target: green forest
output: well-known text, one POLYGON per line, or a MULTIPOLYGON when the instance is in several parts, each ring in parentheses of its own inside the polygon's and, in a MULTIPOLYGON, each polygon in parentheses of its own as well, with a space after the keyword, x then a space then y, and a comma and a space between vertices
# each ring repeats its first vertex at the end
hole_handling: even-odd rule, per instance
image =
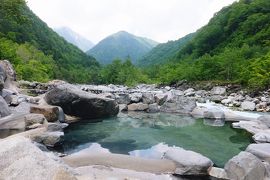
POLYGON ((17 71, 19 79, 45 82, 52 79, 62 79, 70 82, 85 83, 110 84, 110 83, 132 85, 139 83, 173 84, 182 80, 186 80, 191 82, 202 81, 210 81, 236 83, 254 89, 259 89, 268 88, 270 84, 270 0, 242 0, 224 8, 213 16, 207 25, 206 25, 193 34, 177 41, 169 42, 158 46, 148 53, 143 59, 138 62, 138 66, 133 65, 131 59, 123 60, 115 60, 110 64, 102 66, 92 57, 84 53, 74 46, 68 43, 60 37, 35 15, 32 12, 26 5, 24 0, 1 0, 0 7, 0 59, 7 59, 11 61, 17 71))

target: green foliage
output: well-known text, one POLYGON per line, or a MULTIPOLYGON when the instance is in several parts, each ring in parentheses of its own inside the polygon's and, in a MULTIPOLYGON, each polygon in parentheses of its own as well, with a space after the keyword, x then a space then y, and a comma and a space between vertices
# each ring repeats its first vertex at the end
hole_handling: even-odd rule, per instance
POLYGON ((191 33, 180 39, 175 41, 168 41, 167 43, 163 43, 158 45, 140 59, 137 64, 142 67, 143 66, 149 66, 167 63, 169 60, 175 58, 180 48, 184 46, 187 43, 193 38, 195 34, 193 33, 191 33))
POLYGON ((127 59, 127 60, 123 62, 120 60, 115 60, 110 64, 105 66, 101 71, 101 76, 102 82, 100 83, 108 84, 112 84, 110 83, 117 84, 123 84, 131 86, 140 83, 146 83, 149 81, 148 80, 147 76, 143 74, 140 70, 131 63, 130 59, 127 59))
POLYGON ((242 83, 243 83, 254 89, 265 88, 269 88, 270 84, 270 51, 268 54, 263 57, 255 59, 256 60, 251 61, 247 67, 245 67, 245 68, 241 74, 241 79, 242 83))
POLYGON ((5 58, 11 60, 19 69, 21 75, 20 78, 25 78, 31 80, 43 80, 43 81, 55 78, 66 80, 72 82, 92 82, 96 80, 95 77, 96 71, 100 67, 93 57, 87 55, 73 45, 66 42, 63 38, 59 36, 52 30, 34 14, 32 12, 26 5, 24 0, 1 0, 0 7, 0 37, 5 38, 5 43, 1 43, 4 49, 1 49, 1 58, 5 58), (18 50, 10 44, 25 45, 25 47, 20 47, 18 51, 19 55, 14 52, 18 50), (26 67, 28 62, 29 67, 26 67), (43 53, 43 56, 39 55, 43 53), (29 54, 33 54, 30 57, 29 54))
POLYGON ((162 83, 171 84, 183 79, 191 81, 215 81, 238 82, 253 88, 265 88, 269 86, 269 71, 270 73, 269 64, 270 38, 270 0, 242 0, 234 3, 230 6, 224 8, 213 17, 208 24, 197 31, 194 38, 179 49, 178 56, 167 64, 154 68, 158 70, 155 75, 148 75, 162 83))

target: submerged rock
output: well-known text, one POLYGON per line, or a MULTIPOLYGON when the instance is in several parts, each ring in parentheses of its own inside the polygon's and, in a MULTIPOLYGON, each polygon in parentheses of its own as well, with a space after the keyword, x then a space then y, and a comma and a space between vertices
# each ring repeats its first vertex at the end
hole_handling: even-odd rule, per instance
POLYGON ((224 168, 229 178, 235 180, 263 180, 265 175, 265 169, 264 165, 257 157, 252 154, 248 152, 241 152, 236 156, 235 156, 226 163, 224 168))
POLYGON ((46 102, 51 105, 60 106, 66 114, 73 116, 82 117, 80 118, 88 119, 104 117, 114 116, 118 114, 119 110, 119 107, 115 100, 108 98, 101 97, 95 94, 85 92, 76 87, 69 84, 64 84, 58 86, 47 93, 46 92, 45 98, 46 102))

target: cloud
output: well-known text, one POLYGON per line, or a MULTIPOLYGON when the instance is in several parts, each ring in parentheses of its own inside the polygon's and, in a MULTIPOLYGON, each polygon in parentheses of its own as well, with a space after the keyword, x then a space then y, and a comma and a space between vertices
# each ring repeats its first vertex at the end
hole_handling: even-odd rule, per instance
POLYGON ((187 34, 195 31, 207 23, 214 13, 220 10, 221 8, 234 2, 236 0, 152 0, 28 0, 28 5, 32 10, 36 14, 51 27, 57 27, 66 26, 70 28, 96 43, 105 37, 113 33, 123 30, 127 31, 136 35, 150 38, 160 42, 166 42, 169 40, 175 40, 187 34))

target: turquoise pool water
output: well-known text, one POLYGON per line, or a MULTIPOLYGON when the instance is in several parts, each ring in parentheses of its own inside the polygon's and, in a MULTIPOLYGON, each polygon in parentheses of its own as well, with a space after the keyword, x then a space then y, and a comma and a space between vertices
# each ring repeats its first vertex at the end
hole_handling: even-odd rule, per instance
POLYGON ((195 119, 191 117, 172 114, 160 113, 156 114, 136 113, 131 114, 121 114, 117 117, 106 119, 99 119, 101 122, 91 123, 85 121, 78 123, 72 124, 67 128, 65 130, 65 136, 62 149, 65 153, 72 153, 89 146, 93 142, 99 143, 103 147, 108 149, 114 153, 128 154, 130 151, 142 149, 147 149, 162 142, 171 146, 177 146, 200 153, 208 157, 219 167, 223 167, 226 162, 235 155, 246 148, 251 142, 251 135, 245 131, 231 128, 231 123, 225 123, 224 126, 212 126, 212 121, 200 119, 195 119))

